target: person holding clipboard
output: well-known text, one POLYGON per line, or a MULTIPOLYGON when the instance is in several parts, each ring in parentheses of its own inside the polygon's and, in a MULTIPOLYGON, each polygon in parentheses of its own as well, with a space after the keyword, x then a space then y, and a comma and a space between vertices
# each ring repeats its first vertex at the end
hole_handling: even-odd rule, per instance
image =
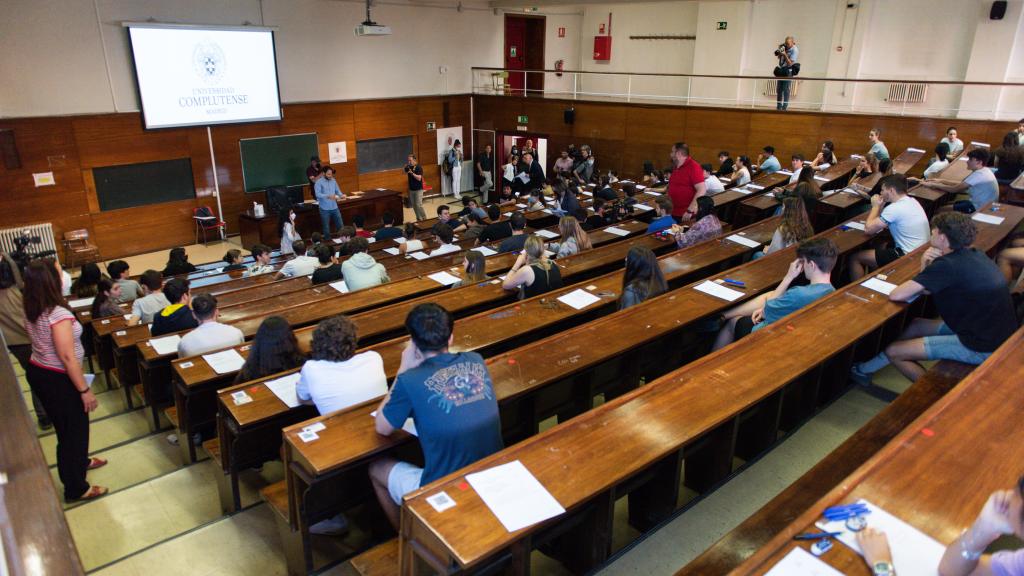
POLYGON ((323 166, 321 178, 316 181, 314 191, 319 208, 322 225, 322 231, 325 238, 331 238, 331 228, 332 223, 338 230, 344 225, 337 202, 343 200, 344 196, 334 178, 335 172, 331 166, 323 166))

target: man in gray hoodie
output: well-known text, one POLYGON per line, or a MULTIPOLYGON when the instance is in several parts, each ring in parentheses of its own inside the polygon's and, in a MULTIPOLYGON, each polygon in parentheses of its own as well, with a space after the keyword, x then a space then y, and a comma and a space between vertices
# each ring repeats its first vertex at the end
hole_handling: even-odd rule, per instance
POLYGON ((342 263, 342 274, 347 288, 352 291, 379 285, 390 281, 384 266, 376 261, 368 252, 369 244, 365 238, 355 237, 347 242, 352 255, 342 263))

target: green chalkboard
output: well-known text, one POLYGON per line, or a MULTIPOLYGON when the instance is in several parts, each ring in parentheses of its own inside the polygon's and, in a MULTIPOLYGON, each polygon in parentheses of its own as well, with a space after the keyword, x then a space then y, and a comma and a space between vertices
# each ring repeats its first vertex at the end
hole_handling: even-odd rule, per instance
POLYGON ((316 133, 309 133, 239 140, 244 188, 246 192, 260 192, 271 186, 297 186, 307 184, 306 170, 309 165, 310 157, 318 154, 318 138, 316 133))
POLYGON ((195 198, 195 189, 190 158, 172 160, 93 168, 93 174, 100 210, 105 211, 195 198))

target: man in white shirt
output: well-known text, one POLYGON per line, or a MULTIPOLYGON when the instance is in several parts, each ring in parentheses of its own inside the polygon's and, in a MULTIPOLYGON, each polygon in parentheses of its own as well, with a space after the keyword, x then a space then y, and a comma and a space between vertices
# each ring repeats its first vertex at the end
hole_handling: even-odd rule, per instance
POLYGON ((281 279, 286 277, 311 276, 320 264, 316 257, 306 256, 306 247, 304 241, 298 240, 293 243, 293 248, 296 254, 296 256, 285 264, 275 276, 275 279, 281 279))
POLYGON ((703 170, 704 176, 705 191, 706 195, 709 195, 725 191, 723 183, 714 175, 714 171, 710 163, 705 163, 701 165, 703 170))
POLYGON ((979 210, 985 205, 998 200, 999 196, 999 187, 995 174, 986 165, 989 159, 989 151, 984 148, 975 148, 967 153, 967 165, 971 172, 961 183, 944 182, 940 180, 930 180, 922 182, 922 185, 954 194, 967 193, 975 210, 979 210))
POLYGON ((247 269, 247 275, 251 276, 271 272, 274 268, 270 265, 271 255, 271 250, 268 246, 261 244, 256 244, 251 249, 251 253, 253 257, 254 261, 247 269))
POLYGON ((208 293, 202 293, 191 299, 192 313, 201 324, 182 337, 178 345, 178 354, 181 358, 203 354, 212 351, 238 345, 244 342, 244 335, 238 328, 218 322, 219 313, 216 298, 208 293))
POLYGON ((804 165, 804 158, 799 154, 793 154, 791 161, 791 167, 792 175, 791 175, 788 183, 793 184, 797 182, 804 165))
POLYGON ((888 229, 896 245, 860 251, 853 256, 850 263, 851 276, 855 279, 862 277, 868 269, 873 269, 887 264, 929 242, 930 236, 930 225, 926 214, 915 198, 907 195, 907 178, 900 174, 892 174, 882 178, 880 182, 881 193, 871 197, 871 208, 865 223, 865 234, 872 236, 888 229))
POLYGON ((335 316, 320 322, 314 331, 311 344, 311 359, 303 364, 300 379, 296 386, 296 393, 299 400, 306 404, 315 404, 321 415, 326 414, 376 398, 383 397, 387 392, 387 382, 382 358, 379 353, 372 351, 356 354, 357 344, 357 329, 353 322, 344 316, 335 316))

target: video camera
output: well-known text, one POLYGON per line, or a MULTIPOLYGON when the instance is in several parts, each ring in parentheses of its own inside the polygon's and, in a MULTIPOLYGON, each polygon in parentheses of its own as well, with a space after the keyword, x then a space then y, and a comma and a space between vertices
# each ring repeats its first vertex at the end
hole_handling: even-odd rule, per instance
POLYGON ((18 266, 22 272, 32 259, 51 257, 56 255, 56 251, 50 250, 31 252, 29 246, 41 244, 43 239, 39 236, 31 236, 27 229, 13 239, 15 250, 9 254, 11 258, 18 266))
POLYGON ((604 217, 608 222, 614 224, 632 218, 634 211, 633 205, 626 204, 625 199, 620 199, 604 204, 604 217))

